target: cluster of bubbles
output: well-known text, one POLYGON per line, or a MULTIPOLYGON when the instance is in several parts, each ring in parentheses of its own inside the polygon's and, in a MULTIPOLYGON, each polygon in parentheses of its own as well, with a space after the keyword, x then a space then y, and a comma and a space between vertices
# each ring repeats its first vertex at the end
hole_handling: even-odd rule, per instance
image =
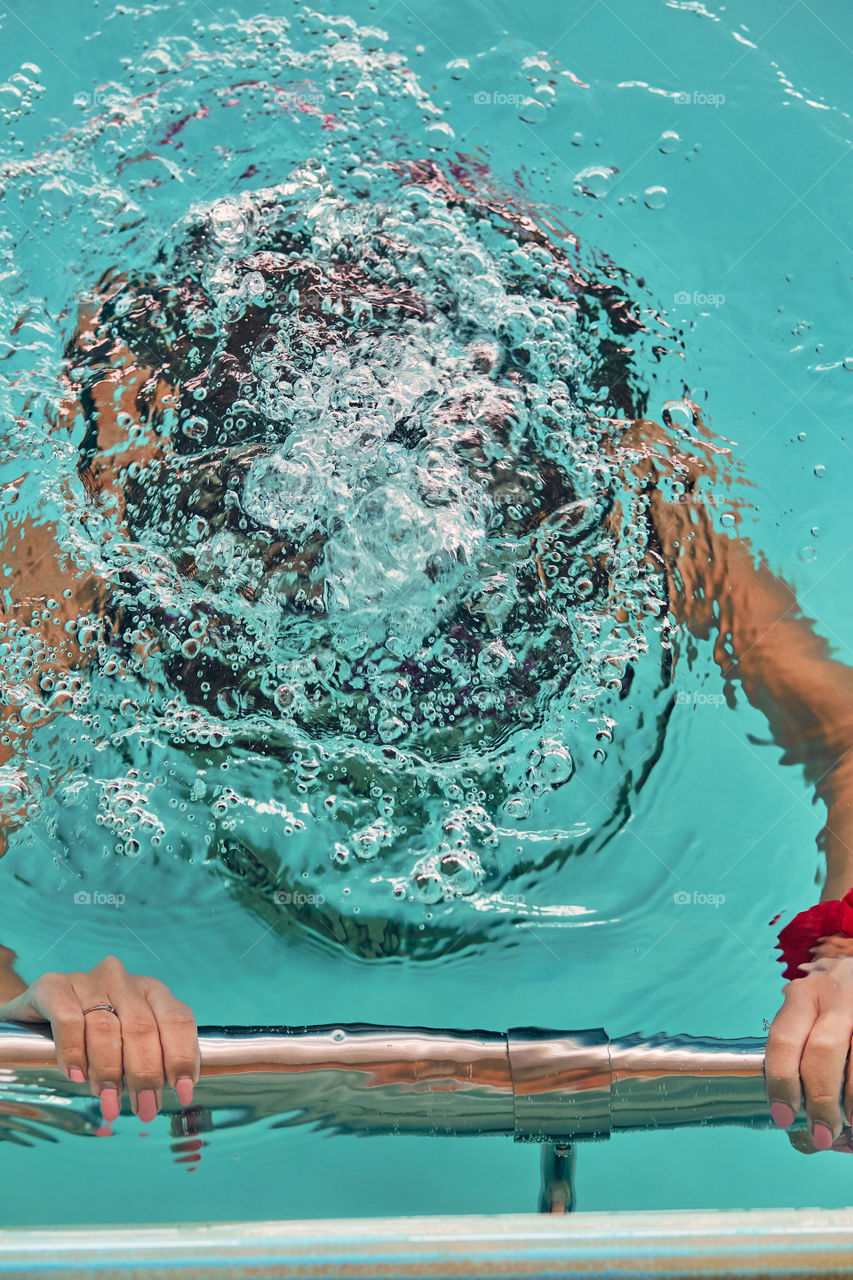
POLYGON ((20 69, 0 84, 0 122, 7 126, 10 136, 9 140, 14 151, 19 152, 23 150, 25 143, 15 135, 15 128, 26 117, 30 115, 45 92, 45 88, 41 80, 42 70, 36 63, 26 61, 22 63, 20 69))
MULTIPOLYGON (((508 878, 594 842, 619 815, 627 766, 654 753, 655 700, 666 681, 666 590, 648 554, 647 500, 627 486, 616 460, 638 329, 613 328, 631 309, 612 281, 583 274, 573 241, 556 239, 477 165, 437 163, 388 138, 405 105, 431 115, 426 94, 377 33, 329 21, 308 52, 278 24, 275 65, 253 89, 253 106, 310 122, 312 155, 271 182, 202 199, 153 243, 149 218, 132 251, 88 293, 86 323, 69 327, 64 386, 72 421, 56 412, 38 447, 54 460, 39 499, 57 502, 62 545, 107 585, 98 605, 64 624, 85 657, 85 674, 48 671, 44 699, 67 698, 75 748, 132 762, 133 784, 98 770, 97 821, 130 857, 151 846, 247 867, 271 893, 299 880, 322 884, 328 911, 424 924, 423 913, 466 900, 485 914, 508 878), (164 772, 185 786, 183 843, 173 840, 145 785, 164 772), (117 384, 144 371, 140 392, 105 409, 117 384)), ((180 115, 155 94, 144 101, 125 87, 91 105, 88 141, 66 146, 66 186, 79 151, 105 165, 102 116, 139 142, 180 126, 201 152, 219 136, 204 102, 182 99, 180 115)), ((209 97, 223 115, 268 55, 272 19, 236 25, 207 57, 243 74, 240 90, 217 85, 209 97)), ((113 140, 112 162, 90 206, 101 213, 129 157, 113 140)), ((29 647, 20 673, 9 667, 10 688, 40 669, 26 626, 3 644, 29 647)), ((29 431, 50 399, 43 373, 30 375, 29 431)), ((164 41, 150 56, 175 76, 188 52, 164 41)), ((163 145, 158 164, 181 164, 163 145)))

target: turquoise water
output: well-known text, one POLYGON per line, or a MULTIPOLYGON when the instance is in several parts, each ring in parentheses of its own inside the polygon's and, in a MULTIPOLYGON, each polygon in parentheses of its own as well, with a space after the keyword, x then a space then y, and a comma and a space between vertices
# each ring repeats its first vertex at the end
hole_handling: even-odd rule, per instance
MULTIPOLYGON (((450 211, 436 181, 403 200, 396 166, 429 156, 438 174, 473 173, 496 207, 535 211, 590 279, 621 285, 650 332, 636 340, 630 394, 653 418, 687 394, 736 450, 745 531, 790 582, 840 658, 850 661, 843 511, 849 359, 841 334, 849 144, 840 7, 796 5, 774 21, 759 6, 613 5, 575 14, 555 5, 415 9, 399 3, 255 19, 250 8, 77 6, 74 25, 45 5, 37 31, 23 12, 5 19, 4 294, 7 544, 23 511, 52 515, 61 547, 108 579, 126 614, 147 619, 158 643, 141 664, 96 644, 82 686, 43 689, 52 718, 27 736, 29 815, 10 838, 1 939, 19 952, 21 973, 91 967, 106 951, 167 981, 207 1023, 381 1022, 434 1025, 603 1025, 611 1032, 760 1035, 779 1002, 769 918, 815 899, 817 812, 800 774, 780 766, 762 717, 740 697, 728 708, 707 646, 685 647, 670 674, 666 615, 641 603, 625 625, 613 613, 594 528, 583 528, 543 610, 524 538, 542 458, 563 469, 576 503, 608 501, 619 486, 594 465, 616 389, 595 373, 606 322, 569 325, 537 249, 466 207, 450 211), (116 506, 95 503, 77 475, 85 415, 62 419, 60 374, 95 385, 107 372, 90 353, 64 359, 79 307, 111 268, 168 290, 185 270, 205 293, 193 336, 201 369, 210 333, 257 312, 268 284, 258 253, 271 252, 275 234, 297 235, 304 259, 323 268, 326 294, 307 321, 285 294, 265 299, 287 353, 260 352, 242 414, 163 405, 163 432, 178 440, 178 486, 158 505, 138 480, 129 539, 116 506), (259 538, 304 541, 319 531, 325 545, 322 615, 270 573, 259 538), (509 495, 479 484, 454 439, 467 413, 494 426, 494 454, 533 485, 509 495), (340 321, 328 266, 344 241, 394 264, 359 287, 373 313, 340 321), (212 517, 223 459, 246 529, 212 517), (479 621, 478 641, 440 648, 463 605, 479 621), (204 652, 231 666, 230 696, 219 700, 222 680, 185 667, 204 652), (438 457, 388 439, 417 417, 438 457), (441 694, 432 715, 406 659, 415 652, 441 694), (612 658, 635 673, 628 700, 608 685, 612 658), (283 911, 277 893, 323 897, 322 910, 283 911), (494 346, 510 349, 520 382, 487 367, 494 346), (570 370, 574 378, 553 422, 552 383, 570 370), (74 900, 79 892, 124 897, 118 910, 74 900), (682 891, 726 899, 717 907, 673 903, 682 891), (258 889, 246 888, 246 851, 265 868, 258 889), (379 946, 363 920, 393 922, 379 946), (413 319, 415 293, 438 320, 413 319), (398 291, 397 308, 376 300, 380 286, 398 291), (303 665, 316 651, 327 656, 320 676, 303 665)), ((164 1120, 141 1143, 136 1122, 123 1120, 110 1140, 9 1149, 8 1223, 523 1210, 535 1207, 538 1152, 493 1140, 354 1139, 256 1127, 213 1135, 192 1178, 173 1162, 164 1120)), ((846 1204, 837 1156, 806 1161, 780 1135, 730 1132, 618 1138, 579 1153, 579 1208, 846 1204)), ((134 291, 109 340, 184 343, 184 382, 193 377, 189 331, 133 321, 133 304, 134 291)), ((618 536, 628 579, 645 550, 643 524, 627 512, 618 536)))

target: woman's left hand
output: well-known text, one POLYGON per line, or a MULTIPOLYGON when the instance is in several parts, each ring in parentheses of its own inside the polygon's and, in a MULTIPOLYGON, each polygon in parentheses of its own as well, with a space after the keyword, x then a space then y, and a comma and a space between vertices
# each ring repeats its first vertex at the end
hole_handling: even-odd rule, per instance
MULTIPOLYGON (((829 1150, 837 1141, 841 1150, 848 1150, 847 1138, 842 1139, 853 1110, 853 1065, 848 1065, 853 1029, 853 955, 824 953, 804 968, 803 976, 788 983, 784 989, 784 1003, 771 1025, 766 1047, 765 1072, 767 1095, 774 1121, 782 1128, 790 1128, 804 1100, 811 1144, 795 1143, 800 1149, 829 1150)), ((825 951, 820 944, 814 951, 825 951)))
POLYGON ((174 1089, 183 1108, 189 1106, 200 1071, 200 1054, 196 1024, 191 1008, 176 998, 164 983, 152 977, 130 974, 118 958, 109 955, 88 972, 44 973, 25 990, 0 1007, 0 1020, 27 1023, 50 1023, 59 1067, 69 1079, 81 1085, 87 1079, 93 1096, 100 1097, 104 1120, 108 1125, 120 1115, 122 1090, 126 1086, 134 1113, 145 1123, 152 1121, 160 1109, 164 1085, 174 1089))

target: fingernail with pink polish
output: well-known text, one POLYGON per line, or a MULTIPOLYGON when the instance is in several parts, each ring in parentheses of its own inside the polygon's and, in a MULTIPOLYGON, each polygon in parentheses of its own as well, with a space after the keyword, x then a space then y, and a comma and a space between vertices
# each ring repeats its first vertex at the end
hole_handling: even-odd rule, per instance
POLYGON ((157 1102, 155 1090, 143 1090, 138 1094, 137 1111, 138 1118, 145 1123, 149 1123, 153 1121, 157 1114, 157 1102))
POLYGON ((181 1106, 186 1107, 190 1106, 192 1102, 193 1092, 193 1080, 189 1077, 182 1077, 176 1081, 175 1089, 181 1106))
POLYGON ((791 1106, 781 1101, 776 1101, 771 1104, 770 1109, 771 1117, 776 1125, 782 1128, 788 1128, 793 1122, 795 1118, 795 1112, 791 1106))
POLYGON ((77 1083, 84 1083, 86 1078, 82 1070, 78 1067, 72 1067, 69 1071, 69 1077, 72 1082, 77 1083))
POLYGON ((110 1124, 117 1119, 120 1113, 119 1097, 117 1089, 113 1086, 105 1086, 101 1089, 100 1096, 101 1108, 103 1117, 106 1124, 110 1124))
POLYGON ((831 1129, 823 1123, 815 1123, 812 1132, 812 1138, 814 1146, 818 1150, 826 1150, 830 1149, 833 1143, 833 1134, 831 1129))

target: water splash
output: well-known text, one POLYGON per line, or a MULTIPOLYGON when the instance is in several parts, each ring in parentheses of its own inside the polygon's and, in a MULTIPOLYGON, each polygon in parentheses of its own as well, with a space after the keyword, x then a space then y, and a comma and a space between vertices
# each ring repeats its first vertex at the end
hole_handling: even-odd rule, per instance
MULTIPOLYGON (((88 802, 116 855, 210 860, 258 912, 282 927, 308 927, 371 955, 445 940, 460 903, 487 917, 508 915, 503 886, 602 841, 626 815, 631 787, 655 753, 664 713, 669 651, 665 586, 649 558, 645 497, 627 489, 613 459, 623 419, 644 408, 634 357, 647 329, 610 264, 584 264, 575 238, 500 186, 479 158, 423 159, 404 123, 430 102, 404 62, 381 48, 381 35, 351 25, 326 40, 268 19, 233 24, 208 47, 164 40, 151 54, 165 74, 160 88, 139 94, 131 80, 104 91, 62 146, 4 168, 19 197, 36 171, 50 237, 71 249, 75 201, 100 228, 94 245, 79 244, 68 263, 82 285, 80 320, 69 310, 62 359, 50 332, 18 345, 21 374, 7 447, 49 460, 39 483, 9 471, 18 511, 55 507, 58 549, 99 582, 95 608, 53 601, 78 650, 77 675, 45 670, 29 623, 7 632, 6 646, 27 656, 14 681, 79 681, 63 715, 28 749, 75 779, 78 817, 88 802), (301 158, 288 166, 283 145, 241 156, 242 184, 225 176, 212 194, 211 146, 230 156, 239 121, 261 112, 299 121, 301 158), (325 905, 294 920, 282 902, 306 881, 325 905), (164 786, 183 813, 180 835, 156 804, 164 786), (259 75, 273 29, 279 50, 276 68, 259 75), (115 790, 123 769, 135 771, 133 788, 115 790), (164 171, 187 187, 164 186, 164 171)), ((86 869, 66 812, 53 810, 49 830, 78 876, 86 869)))

